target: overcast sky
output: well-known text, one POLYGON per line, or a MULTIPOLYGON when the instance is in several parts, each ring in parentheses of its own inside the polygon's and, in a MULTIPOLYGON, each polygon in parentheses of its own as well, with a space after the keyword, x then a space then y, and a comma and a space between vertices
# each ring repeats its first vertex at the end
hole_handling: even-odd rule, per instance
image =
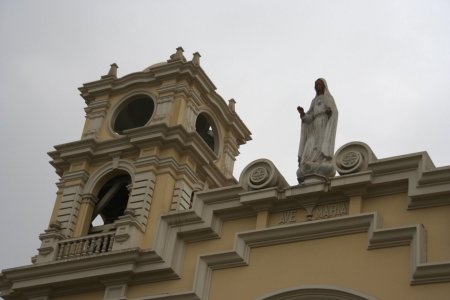
POLYGON ((0 123, 1 148, 0 269, 29 264, 39 245, 38 235, 47 227, 55 198, 57 177, 48 162, 50 158, 45 154, 55 145, 79 140, 84 122, 84 101, 79 95, 77 88, 106 74, 111 63, 118 63, 120 77, 166 59, 181 45, 188 60, 196 50, 201 53, 201 65, 217 87, 217 91, 225 100, 235 98, 237 112, 252 132, 253 140, 241 147, 235 168, 235 178, 250 161, 262 158, 271 159, 290 184, 296 184, 297 152, 299 140, 300 122, 296 108, 299 104, 308 108, 314 95, 314 80, 320 77, 325 77, 339 110, 336 149, 350 141, 362 141, 370 146, 378 158, 382 158, 423 151, 427 151, 437 166, 450 165, 450 9, 450 1, 359 1, 169 1, 36 1, 0 0, 0 123))

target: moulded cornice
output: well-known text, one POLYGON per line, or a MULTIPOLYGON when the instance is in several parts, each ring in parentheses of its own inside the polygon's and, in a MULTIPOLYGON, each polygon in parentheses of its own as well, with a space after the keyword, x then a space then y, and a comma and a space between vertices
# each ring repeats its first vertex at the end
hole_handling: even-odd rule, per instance
POLYGON ((140 158, 135 161, 134 165, 139 168, 140 167, 148 166, 152 167, 154 172, 158 174, 168 172, 175 177, 181 174, 187 176, 190 181, 195 182, 199 180, 196 174, 190 168, 185 165, 180 165, 177 161, 172 158, 162 158, 155 156, 145 157, 140 158))
MULTIPOLYGON (((73 161, 79 160, 106 159, 110 159, 110 154, 119 154, 124 152, 137 151, 142 147, 155 146, 165 149, 172 148, 185 155, 189 155, 204 171, 214 182, 215 185, 219 186, 235 184, 236 180, 234 178, 230 179, 225 177, 222 172, 215 164, 210 162, 217 160, 217 156, 196 133, 189 133, 180 125, 169 127, 163 123, 151 126, 138 128, 127 131, 125 136, 115 139, 100 142, 93 138, 68 143, 55 146, 56 151, 48 152, 54 161, 50 162, 58 169, 68 165, 73 161)), ((158 160, 162 163, 168 160, 158 160)))
POLYGON ((350 195, 358 194, 360 195, 365 193, 366 189, 372 181, 373 177, 373 171, 365 171, 362 172, 335 177, 330 180, 330 189, 333 191, 341 190, 345 192, 345 194, 350 195))
POLYGON ((393 191, 391 190, 396 187, 405 187, 409 197, 408 209, 446 205, 450 204, 450 167, 435 168, 433 163, 426 152, 421 152, 379 160, 369 165, 369 168, 374 171, 374 178, 369 192, 376 193, 393 191))
POLYGON ((79 90, 87 105, 88 105, 94 100, 96 96, 110 92, 110 91, 114 84, 116 79, 114 78, 106 78, 83 84, 83 86, 77 89, 79 90))
MULTIPOLYGON (((376 160, 369 163, 367 171, 332 178, 330 181, 330 191, 342 191, 346 196, 359 195, 365 197, 371 197, 406 192, 409 200, 408 209, 422 208, 445 205, 450 205, 450 167, 442 167, 436 168, 426 152, 419 152, 405 155, 376 160)), ((309 186, 299 190, 293 190, 292 194, 308 193, 312 190, 326 190, 326 183, 309 186)))
POLYGON ((94 152, 94 149, 98 146, 98 141, 92 138, 86 139, 54 146, 56 151, 50 153, 53 159, 53 155, 59 158, 66 160, 73 158, 91 158, 94 152))
POLYGON ((229 185, 236 183, 235 179, 230 179, 226 178, 220 169, 212 162, 218 160, 217 156, 196 133, 189 133, 180 125, 169 127, 163 123, 162 123, 149 127, 143 127, 127 131, 127 135, 130 139, 130 143, 138 147, 153 145, 159 146, 164 149, 171 148, 175 149, 184 155, 189 155, 204 171, 214 182, 217 186, 229 185))
POLYGON ((225 201, 235 200, 239 200, 240 198, 239 194, 244 191, 241 185, 236 184, 236 185, 225 187, 212 189, 205 191, 198 192, 196 195, 196 199, 198 199, 198 205, 194 205, 194 209, 203 208, 203 207, 199 205, 203 204, 210 205, 217 202, 221 203, 225 201))
POLYGON ((185 62, 177 61, 153 67, 148 71, 136 72, 128 74, 120 78, 114 79, 113 78, 103 79, 83 84, 83 86, 79 88, 82 97, 88 102, 89 102, 98 95, 112 92, 126 88, 133 84, 142 83, 160 82, 167 77, 174 78, 186 77, 189 80, 197 82, 199 86, 205 93, 209 93, 217 89, 202 68, 194 65, 190 62, 185 62))
POLYGON ((11 269, 4 270, 5 274, 3 279, 0 282, 6 286, 10 283, 10 289, 15 292, 10 295, 22 299, 16 292, 24 293, 29 290, 33 290, 41 288, 51 288, 53 295, 66 295, 71 289, 75 289, 79 292, 84 290, 101 289, 105 280, 112 280, 116 277, 126 277, 136 283, 143 282, 148 282, 178 278, 178 275, 153 251, 144 251, 136 249, 131 249, 126 251, 114 252, 107 254, 68 260, 64 260, 43 264, 39 264, 11 269))
POLYGON ((413 275, 412 274, 412 279, 411 284, 415 285, 442 282, 450 282, 450 262, 446 262, 444 263, 431 263, 420 265, 418 265, 413 275))
POLYGON ((165 149, 173 147, 181 151, 190 151, 194 148, 197 150, 193 158, 197 159, 201 156, 201 163, 217 160, 217 156, 215 154, 201 139, 197 134, 187 132, 182 125, 178 125, 169 127, 164 123, 160 123, 152 126, 138 128, 126 131, 126 135, 129 139, 129 142, 134 145, 139 147, 151 145, 157 145, 165 149))
POLYGON ((271 208, 275 202, 279 200, 285 198, 279 193, 283 193, 276 188, 270 188, 241 193, 240 196, 240 202, 245 205, 251 206, 255 210, 259 211, 260 210, 267 210, 271 208))
POLYGON ((190 61, 186 62, 176 61, 178 62, 173 62, 156 66, 150 69, 150 72, 153 72, 157 78, 162 78, 168 76, 173 77, 173 73, 187 74, 193 79, 195 78, 205 92, 209 93, 216 90, 216 87, 201 67, 194 64, 190 61))
POLYGON ((439 183, 446 183, 450 182, 450 166, 445 166, 447 167, 441 167, 433 169, 430 171, 424 171, 418 181, 418 185, 424 186, 427 185, 435 185, 439 183))
POLYGON ((65 182, 75 180, 81 180, 84 182, 86 182, 89 178, 89 173, 83 170, 79 170, 81 171, 70 171, 66 173, 62 176, 62 178, 65 182))
POLYGON ((369 163, 369 169, 373 171, 376 176, 393 173, 398 173, 406 171, 415 170, 423 171, 428 170, 436 168, 435 167, 429 156, 426 152, 419 152, 410 154, 380 159, 369 163))

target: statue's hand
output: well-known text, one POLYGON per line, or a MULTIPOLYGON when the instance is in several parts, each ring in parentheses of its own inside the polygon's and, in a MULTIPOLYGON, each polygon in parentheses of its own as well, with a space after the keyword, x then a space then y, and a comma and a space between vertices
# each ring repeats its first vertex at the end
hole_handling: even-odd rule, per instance
POLYGON ((328 116, 329 118, 332 114, 332 112, 330 108, 327 108, 326 113, 328 116))
POLYGON ((299 106, 298 105, 297 110, 300 114, 300 115, 302 118, 305 114, 303 107, 299 106))

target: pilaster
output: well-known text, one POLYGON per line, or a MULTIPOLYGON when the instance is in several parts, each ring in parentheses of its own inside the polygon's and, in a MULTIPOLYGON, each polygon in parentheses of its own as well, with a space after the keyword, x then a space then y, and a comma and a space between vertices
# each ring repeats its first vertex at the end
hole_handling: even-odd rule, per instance
POLYGON ((97 134, 100 130, 104 122, 105 117, 109 106, 108 96, 104 96, 95 100, 88 105, 85 109, 86 115, 86 123, 84 131, 81 139, 93 138, 97 137, 97 134))
POLYGON ((92 220, 91 219, 95 206, 98 200, 98 199, 95 195, 88 193, 86 194, 82 194, 81 197, 82 199, 78 217, 80 221, 78 222, 75 228, 74 235, 76 237, 81 236, 87 234, 92 220))
POLYGON ((39 238, 41 241, 41 245, 38 249, 38 254, 35 261, 37 263, 41 263, 50 262, 56 259, 57 253, 57 244, 60 240, 64 239, 64 235, 61 232, 61 225, 58 221, 54 223, 50 224, 48 229, 46 229, 44 233, 40 234, 39 238))
POLYGON ((175 183, 175 186, 170 210, 186 210, 190 208, 191 202, 191 196, 193 189, 189 186, 185 180, 181 179, 175 183))
POLYGON ((144 227, 137 221, 135 213, 133 209, 127 209, 124 215, 119 217, 119 219, 115 221, 116 233, 114 239, 114 243, 112 249, 112 251, 129 249, 133 248, 140 247, 143 237, 144 227))

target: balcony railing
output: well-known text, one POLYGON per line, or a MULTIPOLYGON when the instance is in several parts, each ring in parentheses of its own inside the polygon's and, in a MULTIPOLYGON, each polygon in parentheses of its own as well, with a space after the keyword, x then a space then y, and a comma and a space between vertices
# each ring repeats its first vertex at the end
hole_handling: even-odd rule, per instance
POLYGON ((74 258, 83 256, 92 255, 109 252, 111 252, 113 246, 114 240, 114 231, 109 233, 103 233, 76 238, 62 240, 58 242, 58 249, 57 260, 74 258))

